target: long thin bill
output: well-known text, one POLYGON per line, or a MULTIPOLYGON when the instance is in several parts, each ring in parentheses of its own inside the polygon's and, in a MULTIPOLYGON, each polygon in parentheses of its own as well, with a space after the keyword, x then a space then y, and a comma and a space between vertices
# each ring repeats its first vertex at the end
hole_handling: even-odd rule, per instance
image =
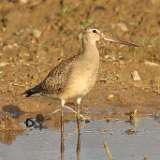
POLYGON ((107 38, 103 36, 103 39, 110 42, 117 43, 130 46, 133 47, 141 47, 139 45, 129 42, 121 40, 114 40, 116 39, 107 38))

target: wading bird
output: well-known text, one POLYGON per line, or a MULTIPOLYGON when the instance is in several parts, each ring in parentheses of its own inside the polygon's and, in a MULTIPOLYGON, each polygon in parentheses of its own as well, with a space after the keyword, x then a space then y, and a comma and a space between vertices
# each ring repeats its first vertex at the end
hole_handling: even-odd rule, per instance
MULTIPOLYGON (((76 113, 77 121, 79 120, 80 116, 80 104, 83 97, 92 89, 96 82, 99 66, 99 52, 95 43, 101 39, 115 43, 118 43, 134 47, 138 47, 137 45, 132 43, 120 40, 117 40, 105 37, 105 35, 97 29, 88 29, 84 31, 83 42, 83 50, 81 53, 74 56, 66 60, 64 60, 58 65, 50 71, 46 78, 44 80, 34 87, 25 91, 24 93, 26 97, 28 97, 34 94, 41 93, 47 94, 51 94, 52 96, 61 100, 61 131, 65 130, 64 129, 63 122, 63 108, 65 108, 65 105, 66 101, 72 98, 76 98, 77 104, 77 109, 76 113)), ((79 123, 77 123, 77 127, 79 131, 80 128, 79 123)))

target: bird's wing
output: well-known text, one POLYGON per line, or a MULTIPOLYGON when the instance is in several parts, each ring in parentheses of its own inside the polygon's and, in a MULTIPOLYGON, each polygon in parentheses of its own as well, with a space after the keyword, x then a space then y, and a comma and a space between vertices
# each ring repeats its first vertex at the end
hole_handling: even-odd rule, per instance
POLYGON ((63 91, 64 88, 68 80, 70 72, 72 71, 72 66, 75 61, 77 57, 78 56, 75 56, 67 60, 62 61, 62 62, 49 72, 48 76, 43 80, 45 81, 42 81, 40 85, 41 85, 42 92, 48 94, 57 94, 63 91))

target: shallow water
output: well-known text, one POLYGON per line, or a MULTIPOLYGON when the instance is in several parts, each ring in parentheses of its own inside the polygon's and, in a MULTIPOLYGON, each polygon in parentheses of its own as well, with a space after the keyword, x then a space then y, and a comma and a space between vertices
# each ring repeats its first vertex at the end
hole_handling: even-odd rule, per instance
MULTIPOLYGON (((108 158, 103 146, 104 142, 108 144, 114 160, 143 160, 145 156, 150 160, 159 160, 160 158, 160 124, 152 118, 143 118, 139 121, 138 126, 135 127, 123 121, 112 121, 108 122, 102 121, 92 121, 86 124, 86 126, 81 129, 80 142, 79 146, 80 148, 80 152, 79 156, 81 160, 104 160, 108 158), (136 132, 132 134, 128 135, 125 131, 131 128, 136 129, 136 132)), ((13 159, 18 160, 59 160, 61 156, 60 149, 60 134, 59 129, 50 128, 52 129, 42 129, 41 131, 37 129, 28 129, 21 135, 17 136, 15 140, 12 143, 4 144, 5 140, 0 145, 0 160, 9 160, 13 159)), ((76 127, 74 122, 65 122, 65 147, 64 160, 73 160, 78 159, 76 155, 77 139, 77 135, 75 131, 75 127, 76 127)), ((1 134, 1 140, 4 135, 1 134)))

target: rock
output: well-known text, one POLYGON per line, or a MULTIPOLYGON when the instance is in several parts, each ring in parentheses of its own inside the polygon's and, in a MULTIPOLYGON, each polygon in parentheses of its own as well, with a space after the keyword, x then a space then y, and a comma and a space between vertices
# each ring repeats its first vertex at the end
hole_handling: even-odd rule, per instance
POLYGON ((33 32, 33 36, 36 38, 40 38, 41 34, 41 31, 37 30, 39 29, 34 29, 33 32))
POLYGON ((107 99, 110 100, 112 100, 115 96, 113 94, 109 94, 111 95, 108 95, 107 99))
POLYGON ((121 65, 125 65, 125 62, 123 60, 119 60, 119 64, 121 65))
POLYGON ((18 106, 16 106, 11 104, 9 105, 3 106, 2 110, 9 113, 13 118, 16 118, 23 114, 23 113, 18 106))
POLYGON ((138 110, 137 109, 133 109, 135 110, 125 114, 129 116, 129 120, 125 122, 129 122, 131 125, 136 126, 138 125, 139 119, 137 116, 138 110))
POLYGON ((20 3, 24 4, 28 3, 29 0, 19 0, 20 3))
POLYGON ((9 113, 5 112, 0 112, 0 131, 23 131, 22 125, 21 127, 18 122, 16 121, 18 120, 13 119, 9 113))
POLYGON ((36 118, 36 122, 41 123, 43 123, 45 119, 43 115, 41 114, 37 114, 35 120, 36 118))
POLYGON ((16 48, 19 46, 17 45, 19 44, 15 43, 14 42, 13 47, 17 47, 16 48))
POLYGON ((156 67, 160 66, 158 63, 151 62, 146 60, 144 63, 146 65, 156 67))
POLYGON ((104 56, 105 59, 109 61, 116 61, 116 60, 115 56, 111 55, 108 55, 108 54, 104 56))
POLYGON ((154 5, 158 5, 160 1, 158 0, 151 0, 151 3, 154 5))
POLYGON ((141 79, 141 78, 137 70, 136 70, 132 72, 131 75, 134 81, 140 81, 141 79))
POLYGON ((122 31, 127 32, 128 30, 128 28, 126 24, 122 22, 119 22, 117 25, 122 31))
POLYGON ((136 134, 136 131, 134 129, 130 128, 131 129, 128 129, 124 132, 128 135, 136 134))
POLYGON ((0 65, 0 67, 4 67, 9 64, 6 62, 1 62, 0 65))
POLYGON ((160 122, 160 112, 156 112, 154 116, 154 118, 159 124, 160 122))

